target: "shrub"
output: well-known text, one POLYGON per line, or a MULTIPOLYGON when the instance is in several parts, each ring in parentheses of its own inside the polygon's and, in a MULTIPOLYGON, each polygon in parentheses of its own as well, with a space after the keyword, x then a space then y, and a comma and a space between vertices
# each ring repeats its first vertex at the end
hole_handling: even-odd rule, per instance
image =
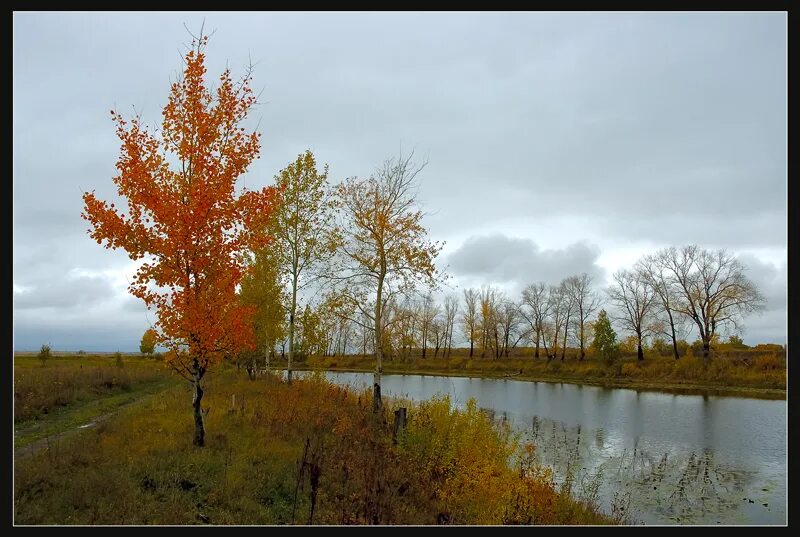
POLYGON ((43 366, 45 365, 47 361, 51 358, 51 347, 47 344, 42 345, 38 355, 39 360, 41 361, 43 366))
POLYGON ((115 352, 113 356, 114 356, 115 362, 118 367, 124 367, 122 354, 118 351, 116 352, 115 352))
POLYGON ((653 352, 660 356, 668 356, 672 353, 672 349, 671 345, 666 342, 663 338, 657 337, 652 342, 651 348, 653 352))

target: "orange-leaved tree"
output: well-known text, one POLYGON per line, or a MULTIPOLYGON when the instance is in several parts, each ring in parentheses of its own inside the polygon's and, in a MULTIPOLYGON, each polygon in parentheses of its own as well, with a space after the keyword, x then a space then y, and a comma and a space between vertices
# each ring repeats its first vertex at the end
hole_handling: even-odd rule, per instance
POLYGON ((203 36, 193 41, 180 79, 172 84, 159 133, 150 133, 137 116, 128 123, 115 110, 111 112, 121 143, 121 153, 116 166, 119 173, 113 180, 120 196, 127 201, 127 213, 86 191, 82 216, 90 223, 89 235, 107 248, 123 248, 131 259, 142 261, 128 290, 157 312, 158 343, 170 348, 168 364, 194 386, 194 445, 203 446, 205 433, 201 407, 203 378, 209 369, 242 348, 253 348, 252 307, 236 300, 236 289, 247 269, 244 252, 264 247, 270 239, 263 231, 276 199, 274 187, 236 194, 236 182, 260 152, 260 135, 240 126, 257 100, 249 85, 252 79, 250 70, 236 83, 226 68, 214 90, 205 83, 204 49, 209 37, 203 36))

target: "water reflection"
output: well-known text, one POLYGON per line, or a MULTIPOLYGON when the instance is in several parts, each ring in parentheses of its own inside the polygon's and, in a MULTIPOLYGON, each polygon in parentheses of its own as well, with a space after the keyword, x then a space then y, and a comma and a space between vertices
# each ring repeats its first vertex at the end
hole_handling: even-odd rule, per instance
MULTIPOLYGON (((622 509, 636 522, 648 523, 759 524, 784 524, 786 520, 786 402, 714 396, 680 395, 576 385, 505 380, 405 375, 385 375, 382 388, 386 395, 422 400, 437 394, 449 394, 454 404, 463 407, 471 396, 496 419, 508 420, 528 441, 535 443, 538 460, 552 468, 557 485, 568 489, 575 495, 596 503, 609 513, 622 509)), ((368 373, 328 373, 330 380, 359 387, 368 385, 368 373)))

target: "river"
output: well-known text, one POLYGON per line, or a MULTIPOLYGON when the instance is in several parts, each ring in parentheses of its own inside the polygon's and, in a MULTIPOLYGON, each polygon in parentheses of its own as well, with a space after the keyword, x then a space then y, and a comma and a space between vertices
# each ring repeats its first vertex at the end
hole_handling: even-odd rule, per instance
MULTIPOLYGON (((410 375, 383 375, 382 388, 384 395, 420 400, 447 393, 455 405, 463 407, 471 397, 498 419, 506 419, 525 439, 534 442, 539 462, 552 468, 559 487, 571 475, 571 492, 577 497, 594 499, 603 511, 623 508, 633 524, 785 524, 787 483, 787 402, 711 395, 680 395, 569 384, 495 379, 410 375)), ((372 385, 372 373, 326 372, 328 380, 361 389, 372 385)))

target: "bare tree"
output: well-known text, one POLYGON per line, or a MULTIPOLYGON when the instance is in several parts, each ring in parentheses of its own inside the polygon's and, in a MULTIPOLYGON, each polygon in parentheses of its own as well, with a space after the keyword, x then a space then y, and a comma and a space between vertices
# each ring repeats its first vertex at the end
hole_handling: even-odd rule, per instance
POLYGON ((446 329, 444 320, 437 315, 432 321, 430 325, 430 337, 434 346, 434 359, 438 357, 438 352, 443 345, 446 338, 446 329))
POLYGON ((509 350, 516 347, 525 334, 525 330, 520 330, 520 326, 522 319, 519 311, 520 307, 516 302, 508 299, 504 299, 497 309, 497 325, 502 337, 502 353, 505 357, 509 357, 509 350))
POLYGON ((650 321, 655 303, 656 292, 642 273, 638 271, 620 270, 613 275, 615 284, 609 287, 607 292, 610 299, 617 309, 614 317, 622 326, 626 330, 633 332, 637 339, 637 360, 641 362, 644 358, 642 345, 643 339, 653 330, 650 321))
POLYGON ((552 338, 551 353, 546 354, 548 362, 557 357, 558 351, 558 341, 562 328, 565 328, 565 319, 570 300, 566 295, 566 287, 562 284, 549 287, 547 300, 550 316, 548 326, 544 326, 546 330, 552 338))
POLYGON ((535 351, 534 358, 539 358, 539 354, 540 342, 543 338, 544 326, 549 315, 549 309, 551 305, 548 299, 547 288, 544 283, 529 284, 522 292, 522 306, 520 309, 520 313, 530 326, 530 335, 535 346, 535 351))
POLYGON ((444 298, 444 319, 445 329, 444 356, 449 357, 451 352, 453 333, 456 317, 458 313, 458 295, 450 294, 444 298))
POLYGON ((478 292, 474 289, 470 288, 463 291, 465 303, 465 308, 462 317, 462 326, 465 337, 469 339, 470 347, 469 357, 473 357, 475 339, 477 335, 478 311, 478 292))
POLYGON ((410 293, 420 283, 434 287, 441 278, 433 262, 441 250, 441 244, 428 241, 422 222, 423 213, 417 209, 415 178, 424 167, 412 164, 413 153, 408 158, 388 159, 374 176, 361 180, 352 177, 337 185, 336 205, 339 220, 337 230, 339 237, 338 257, 333 278, 342 286, 356 308, 373 321, 376 362, 373 390, 373 411, 380 411, 382 404, 380 389, 383 353, 384 331, 389 321, 384 314, 384 309, 394 297, 410 293), (365 304, 371 304, 372 308, 365 308, 365 304))
POLYGON ((648 283, 653 289, 664 314, 668 332, 665 329, 665 335, 669 336, 672 343, 674 359, 680 358, 677 342, 677 333, 682 318, 674 308, 679 299, 678 292, 674 275, 669 268, 670 251, 666 249, 653 254, 646 256, 636 263, 635 269, 643 275, 648 283))
POLYGON ((665 255, 667 267, 676 283, 680 298, 675 309, 689 318, 697 326, 703 345, 703 359, 706 364, 710 357, 710 343, 721 328, 730 325, 739 330, 742 314, 762 310, 765 306, 763 297, 753 282, 746 277, 744 265, 734 256, 723 249, 712 251, 701 249, 693 244, 680 249, 670 248, 665 255))
POLYGON ((440 312, 440 308, 438 304, 435 303, 432 293, 428 292, 423 298, 421 303, 419 320, 420 324, 420 337, 422 349, 422 359, 426 358, 426 351, 430 337, 430 332, 432 324, 440 312))
POLYGON ((577 277, 569 277, 561 282, 559 286, 561 289, 562 298, 564 305, 563 342, 561 353, 561 361, 564 362, 567 345, 571 317, 573 317, 573 312, 576 308, 577 300, 573 290, 574 281, 577 280, 577 277))
POLYGON ((567 279, 566 290, 571 299, 574 309, 573 321, 580 348, 579 360, 582 361, 585 357, 585 352, 586 342, 588 334, 587 325, 591 316, 597 309, 601 303, 600 297, 591 289, 592 279, 586 272, 580 275, 571 277, 567 279))

